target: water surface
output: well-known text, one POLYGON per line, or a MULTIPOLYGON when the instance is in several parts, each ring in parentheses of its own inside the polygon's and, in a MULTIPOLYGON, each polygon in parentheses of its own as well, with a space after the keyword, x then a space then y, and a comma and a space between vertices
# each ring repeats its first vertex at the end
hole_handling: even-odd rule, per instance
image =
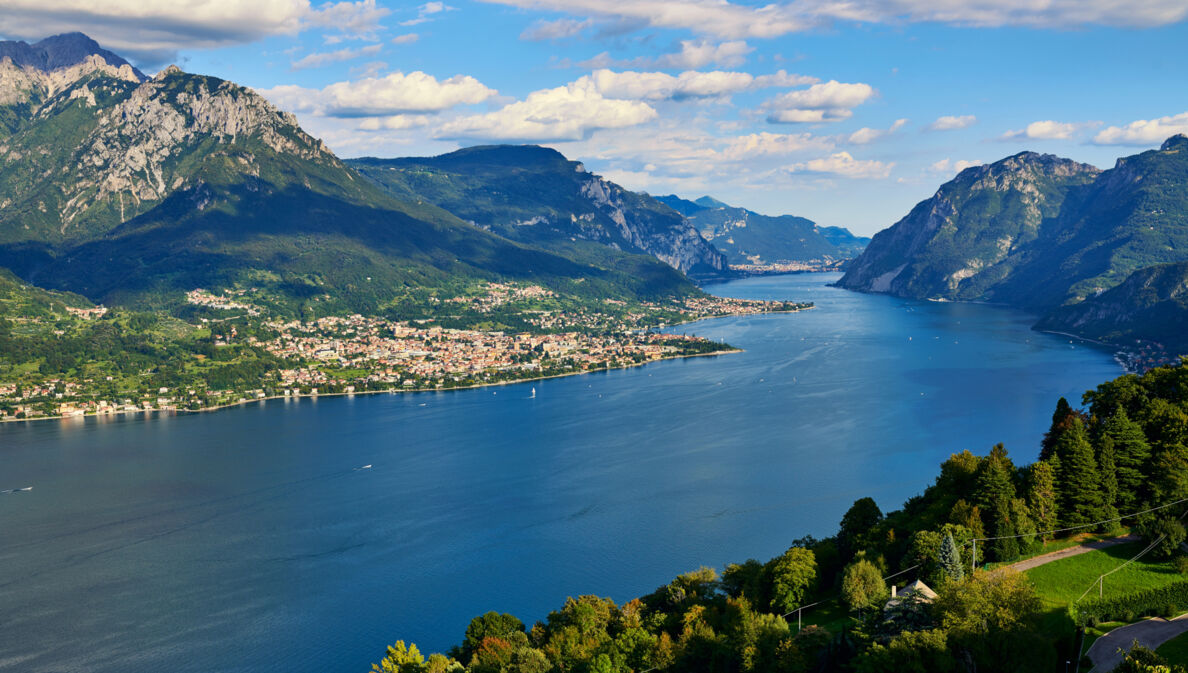
POLYGON ((515 613, 527 622, 543 618, 569 595, 595 593, 622 601, 656 588, 687 569, 779 554, 798 536, 831 534, 851 502, 868 494, 889 510, 930 484, 942 459, 965 448, 982 454, 1001 440, 1019 463, 1033 460, 1058 395, 1077 402, 1082 391, 1121 373, 1107 352, 1028 329, 1033 317, 991 306, 913 302, 828 288, 837 275, 810 274, 735 281, 708 289, 725 296, 816 301, 817 309, 796 314, 720 319, 675 328, 738 345, 745 353, 658 363, 639 368, 469 391, 267 402, 208 414, 0 424, 0 489, 33 485, 32 492, 0 496, 0 671, 365 671, 397 638, 415 642, 426 652, 458 643, 470 618, 491 609, 515 613))

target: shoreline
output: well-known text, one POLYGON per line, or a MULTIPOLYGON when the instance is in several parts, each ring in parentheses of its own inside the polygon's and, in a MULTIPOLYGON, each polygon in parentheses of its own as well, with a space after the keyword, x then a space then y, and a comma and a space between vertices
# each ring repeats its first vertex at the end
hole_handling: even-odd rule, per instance
MULTIPOLYGON (((603 372, 641 367, 658 362, 722 355, 745 352, 741 347, 727 350, 664 357, 639 363, 511 380, 452 387, 373 390, 295 395, 277 395, 261 397, 198 409, 157 409, 119 410, 102 414, 95 413, 66 416, 43 416, 19 419, 0 419, 0 423, 28 423, 44 421, 68 421, 76 419, 107 418, 127 415, 170 414, 174 415, 210 413, 232 408, 262 403, 272 400, 315 400, 325 397, 340 397, 362 395, 423 393, 460 391, 510 385, 603 372)), ((731 316, 714 316, 718 318, 731 316)))

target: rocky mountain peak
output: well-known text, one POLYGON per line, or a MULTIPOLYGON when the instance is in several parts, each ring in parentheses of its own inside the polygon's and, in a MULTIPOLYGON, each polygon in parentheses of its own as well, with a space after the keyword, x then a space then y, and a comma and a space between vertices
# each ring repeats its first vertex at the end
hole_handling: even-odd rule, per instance
POLYGON ((93 61, 90 57, 99 56, 105 64, 118 70, 125 66, 133 73, 137 79, 143 81, 146 77, 127 61, 116 54, 103 48, 95 41, 82 33, 74 32, 49 37, 31 45, 22 41, 0 41, 0 60, 9 59, 18 67, 29 67, 48 74, 57 71, 93 61))
POLYGON ((1160 147, 1160 151, 1176 151, 1188 148, 1188 135, 1180 133, 1173 136, 1164 141, 1160 147))

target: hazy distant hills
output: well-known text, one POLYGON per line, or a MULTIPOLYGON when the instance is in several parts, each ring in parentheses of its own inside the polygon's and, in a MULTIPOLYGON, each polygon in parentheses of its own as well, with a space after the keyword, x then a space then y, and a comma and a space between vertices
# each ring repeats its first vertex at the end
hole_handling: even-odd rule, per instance
POLYGON ((734 207, 706 195, 693 201, 671 195, 656 198, 686 216, 702 235, 728 256, 731 264, 769 264, 785 262, 836 261, 854 257, 864 249, 869 239, 855 236, 846 229, 839 227, 822 227, 808 219, 791 215, 767 216, 739 207, 734 207))
POLYGON ((534 146, 475 146, 439 156, 390 159, 362 158, 346 162, 398 198, 426 200, 478 226, 511 239, 570 254, 589 248, 580 242, 591 242, 630 252, 651 255, 687 273, 706 275, 720 274, 726 267, 724 256, 704 239, 681 215, 650 196, 629 191, 586 170, 580 162, 571 161, 555 150, 534 146))
MULTIPOLYGON (((1188 139, 1181 135, 1168 139, 1161 148, 1118 160, 1114 168, 1104 171, 1066 159, 1026 152, 986 165, 966 169, 892 227, 876 235, 838 284, 844 287, 908 297, 999 302, 1051 314, 1040 325, 1117 340, 1173 334, 1161 326, 1183 295, 1182 276, 1174 265, 1154 271, 1150 267, 1188 261, 1188 139)), ((1188 336, 1180 336, 1177 348, 1188 347, 1188 336)))
MULTIPOLYGON (((35 43, 0 42, 0 264, 38 285, 77 292, 97 301, 154 306, 171 304, 189 289, 241 283, 267 287, 293 306, 321 312, 344 310, 372 311, 410 290, 455 285, 475 279, 528 279, 595 296, 663 296, 695 289, 682 273, 654 258, 597 245, 597 250, 557 250, 515 241, 475 227, 420 195, 395 195, 359 175, 298 126, 296 120, 248 89, 220 79, 188 74, 172 66, 150 79, 79 33, 35 43)), ((708 265, 721 257, 690 230, 708 265)), ((611 198, 626 203, 638 197, 599 182, 611 198)))

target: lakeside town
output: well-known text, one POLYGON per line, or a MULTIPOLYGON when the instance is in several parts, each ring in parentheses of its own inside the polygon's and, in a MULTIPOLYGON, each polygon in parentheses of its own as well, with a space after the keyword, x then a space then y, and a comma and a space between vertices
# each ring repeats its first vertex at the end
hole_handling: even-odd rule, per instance
MULTIPOLYGON (((435 318, 401 321, 364 315, 331 316, 308 320, 258 318, 268 310, 245 300, 245 291, 214 293, 199 288, 186 294, 187 303, 221 312, 240 312, 225 318, 200 318, 216 357, 197 354, 183 385, 120 386, 115 377, 52 377, 0 382, 0 419, 11 420, 164 411, 198 411, 271 398, 371 392, 455 389, 558 376, 644 364, 663 359, 736 351, 729 345, 694 336, 657 332, 651 328, 713 317, 799 311, 813 306, 805 303, 732 299, 700 295, 663 303, 628 303, 608 298, 579 310, 554 304, 555 294, 542 286, 489 283, 473 294, 434 300, 443 315, 460 310, 486 324, 498 324, 500 319, 514 314, 533 327, 532 332, 444 327, 435 318), (218 387, 200 374, 220 353, 242 353, 254 363, 270 362, 249 385, 218 387)), ((105 315, 105 311, 74 315, 93 321, 105 315)))

